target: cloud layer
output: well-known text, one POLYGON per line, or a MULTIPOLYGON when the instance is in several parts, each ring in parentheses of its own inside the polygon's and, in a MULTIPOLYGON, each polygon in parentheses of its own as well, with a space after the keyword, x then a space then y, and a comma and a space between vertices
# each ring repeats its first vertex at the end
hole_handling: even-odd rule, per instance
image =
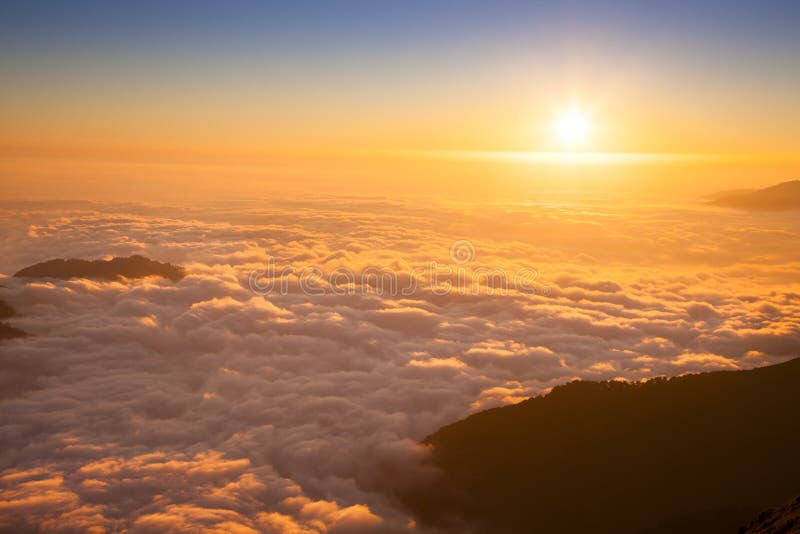
POLYGON ((435 476, 418 441, 428 433, 473 411, 526 398, 570 379, 636 379, 708 369, 736 369, 780 361, 797 355, 800 346, 799 219, 796 215, 739 213, 695 207, 513 206, 474 207, 393 203, 381 200, 321 199, 304 202, 236 203, 183 209, 109 204, 6 204, 0 207, 0 271, 7 275, 33 263, 57 257, 99 258, 137 254, 186 266, 188 276, 176 284, 156 277, 124 282, 1 279, 2 295, 18 312, 12 323, 33 336, 0 344, 4 388, 0 400, 0 526, 11 530, 172 532, 410 532, 423 530, 394 497, 418 489, 435 476), (467 239, 476 255, 463 265, 471 289, 475 267, 486 266, 511 272, 531 266, 543 291, 439 291, 425 283, 410 295, 379 294, 360 286, 350 293, 304 294, 295 275, 288 277, 287 291, 257 296, 248 285, 249 275, 272 257, 278 267, 362 270, 376 265, 408 276, 433 261, 452 266, 449 245, 467 239))

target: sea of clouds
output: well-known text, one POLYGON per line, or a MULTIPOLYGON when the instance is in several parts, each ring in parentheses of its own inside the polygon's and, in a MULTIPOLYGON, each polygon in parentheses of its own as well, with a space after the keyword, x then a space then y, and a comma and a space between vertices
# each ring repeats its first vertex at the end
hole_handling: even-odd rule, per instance
POLYGON ((747 368, 786 360, 800 354, 800 215, 738 212, 695 206, 605 206, 601 204, 473 205, 404 203, 380 199, 319 198, 302 201, 257 201, 174 208, 127 204, 3 203, 0 208, 0 296, 18 311, 10 322, 32 336, 0 343, 0 530, 11 532, 272 532, 281 533, 426 532, 401 504, 402 496, 419 492, 437 475, 420 440, 441 426, 484 408, 515 402, 572 379, 636 379, 704 370, 747 368), (409 294, 383 292, 360 279, 347 291, 304 292, 296 275, 287 275, 287 291, 252 291, 252 276, 269 262, 297 273, 311 265, 325 273, 344 268, 356 273, 378 266, 406 279, 435 263, 464 271, 468 286, 434 286, 424 273, 418 288, 409 294), (16 279, 10 276, 23 267, 53 258, 103 258, 135 254, 186 266, 187 276, 177 284, 160 278, 116 281, 16 279), (475 266, 510 272, 535 269, 534 291, 472 286, 475 266), (451 254, 454 241, 472 247, 465 256, 451 254))

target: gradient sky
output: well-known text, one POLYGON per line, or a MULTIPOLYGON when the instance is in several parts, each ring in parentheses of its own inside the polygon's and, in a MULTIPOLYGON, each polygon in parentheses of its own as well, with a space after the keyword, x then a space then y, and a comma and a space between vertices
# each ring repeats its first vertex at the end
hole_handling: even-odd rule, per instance
MULTIPOLYGON (((317 158, 339 158, 314 167, 338 176, 351 175, 356 167, 338 160, 389 154, 486 151, 552 151, 551 123, 558 112, 576 104, 590 113, 593 124, 591 149, 602 152, 729 155, 779 166, 774 178, 790 177, 800 141, 800 36, 800 4, 791 1, 743 2, 406 2, 390 4, 375 2, 142 2, 123 4, 99 2, 5 2, 0 9, 0 122, 0 151, 3 180, 34 160, 37 174, 51 157, 148 163, 217 164, 278 169, 287 176, 317 158)), ((385 163, 362 163, 358 170, 366 175, 387 170, 385 163)), ((416 169, 406 161, 390 170, 407 173, 416 169)))

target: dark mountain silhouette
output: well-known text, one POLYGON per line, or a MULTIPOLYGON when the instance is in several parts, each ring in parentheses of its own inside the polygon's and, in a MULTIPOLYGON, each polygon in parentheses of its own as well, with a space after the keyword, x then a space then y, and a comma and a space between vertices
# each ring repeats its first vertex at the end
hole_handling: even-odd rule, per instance
POLYGON ((2 300, 0 300, 0 319, 4 319, 15 316, 16 312, 9 304, 2 300))
POLYGON ((453 530, 491 533, 680 532, 735 532, 761 511, 786 501, 800 491, 800 425, 796 414, 800 403, 800 358, 786 363, 747 371, 705 373, 639 383, 578 381, 554 388, 551 393, 513 405, 485 411, 439 430, 424 441, 432 446, 433 462, 445 473, 428 495, 407 499, 423 521, 453 530))
MULTIPOLYGON (((28 336, 25 332, 12 326, 5 322, 0 322, 0 340, 28 336)), ((9 304, 4 301, 0 300, 0 319, 5 319, 16 316, 16 312, 9 304)))
POLYGON ((22 337, 25 337, 29 334, 19 329, 14 327, 7 323, 0 323, 0 340, 5 339, 10 339, 22 337))
POLYGON ((132 279, 150 276, 160 276, 177 282, 185 277, 185 270, 181 267, 155 261, 139 255, 135 255, 128 257, 116 257, 110 260, 97 260, 91 261, 75 259, 57 259, 37 264, 23 269, 15 274, 14 277, 37 278, 56 278, 60 279, 79 278, 85 278, 105 280, 114 280, 122 277, 132 279))
POLYGON ((742 190, 717 193, 711 201, 712 204, 728 207, 757 210, 800 210, 800 180, 793 180, 758 190, 742 190))
POLYGON ((766 511, 761 514, 745 527, 739 529, 739 534, 785 534, 800 533, 800 496, 789 503, 780 507, 766 511))

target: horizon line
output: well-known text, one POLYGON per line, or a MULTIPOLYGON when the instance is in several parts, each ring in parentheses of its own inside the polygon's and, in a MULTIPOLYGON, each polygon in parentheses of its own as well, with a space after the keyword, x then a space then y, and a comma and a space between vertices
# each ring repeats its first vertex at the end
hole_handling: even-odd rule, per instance
POLYGON ((792 162, 793 158, 783 155, 716 153, 644 152, 573 151, 492 151, 470 150, 444 150, 424 151, 408 151, 387 153, 387 155, 429 159, 495 161, 501 162, 558 165, 590 165, 668 163, 678 164, 683 163, 757 162, 766 163, 792 162))

